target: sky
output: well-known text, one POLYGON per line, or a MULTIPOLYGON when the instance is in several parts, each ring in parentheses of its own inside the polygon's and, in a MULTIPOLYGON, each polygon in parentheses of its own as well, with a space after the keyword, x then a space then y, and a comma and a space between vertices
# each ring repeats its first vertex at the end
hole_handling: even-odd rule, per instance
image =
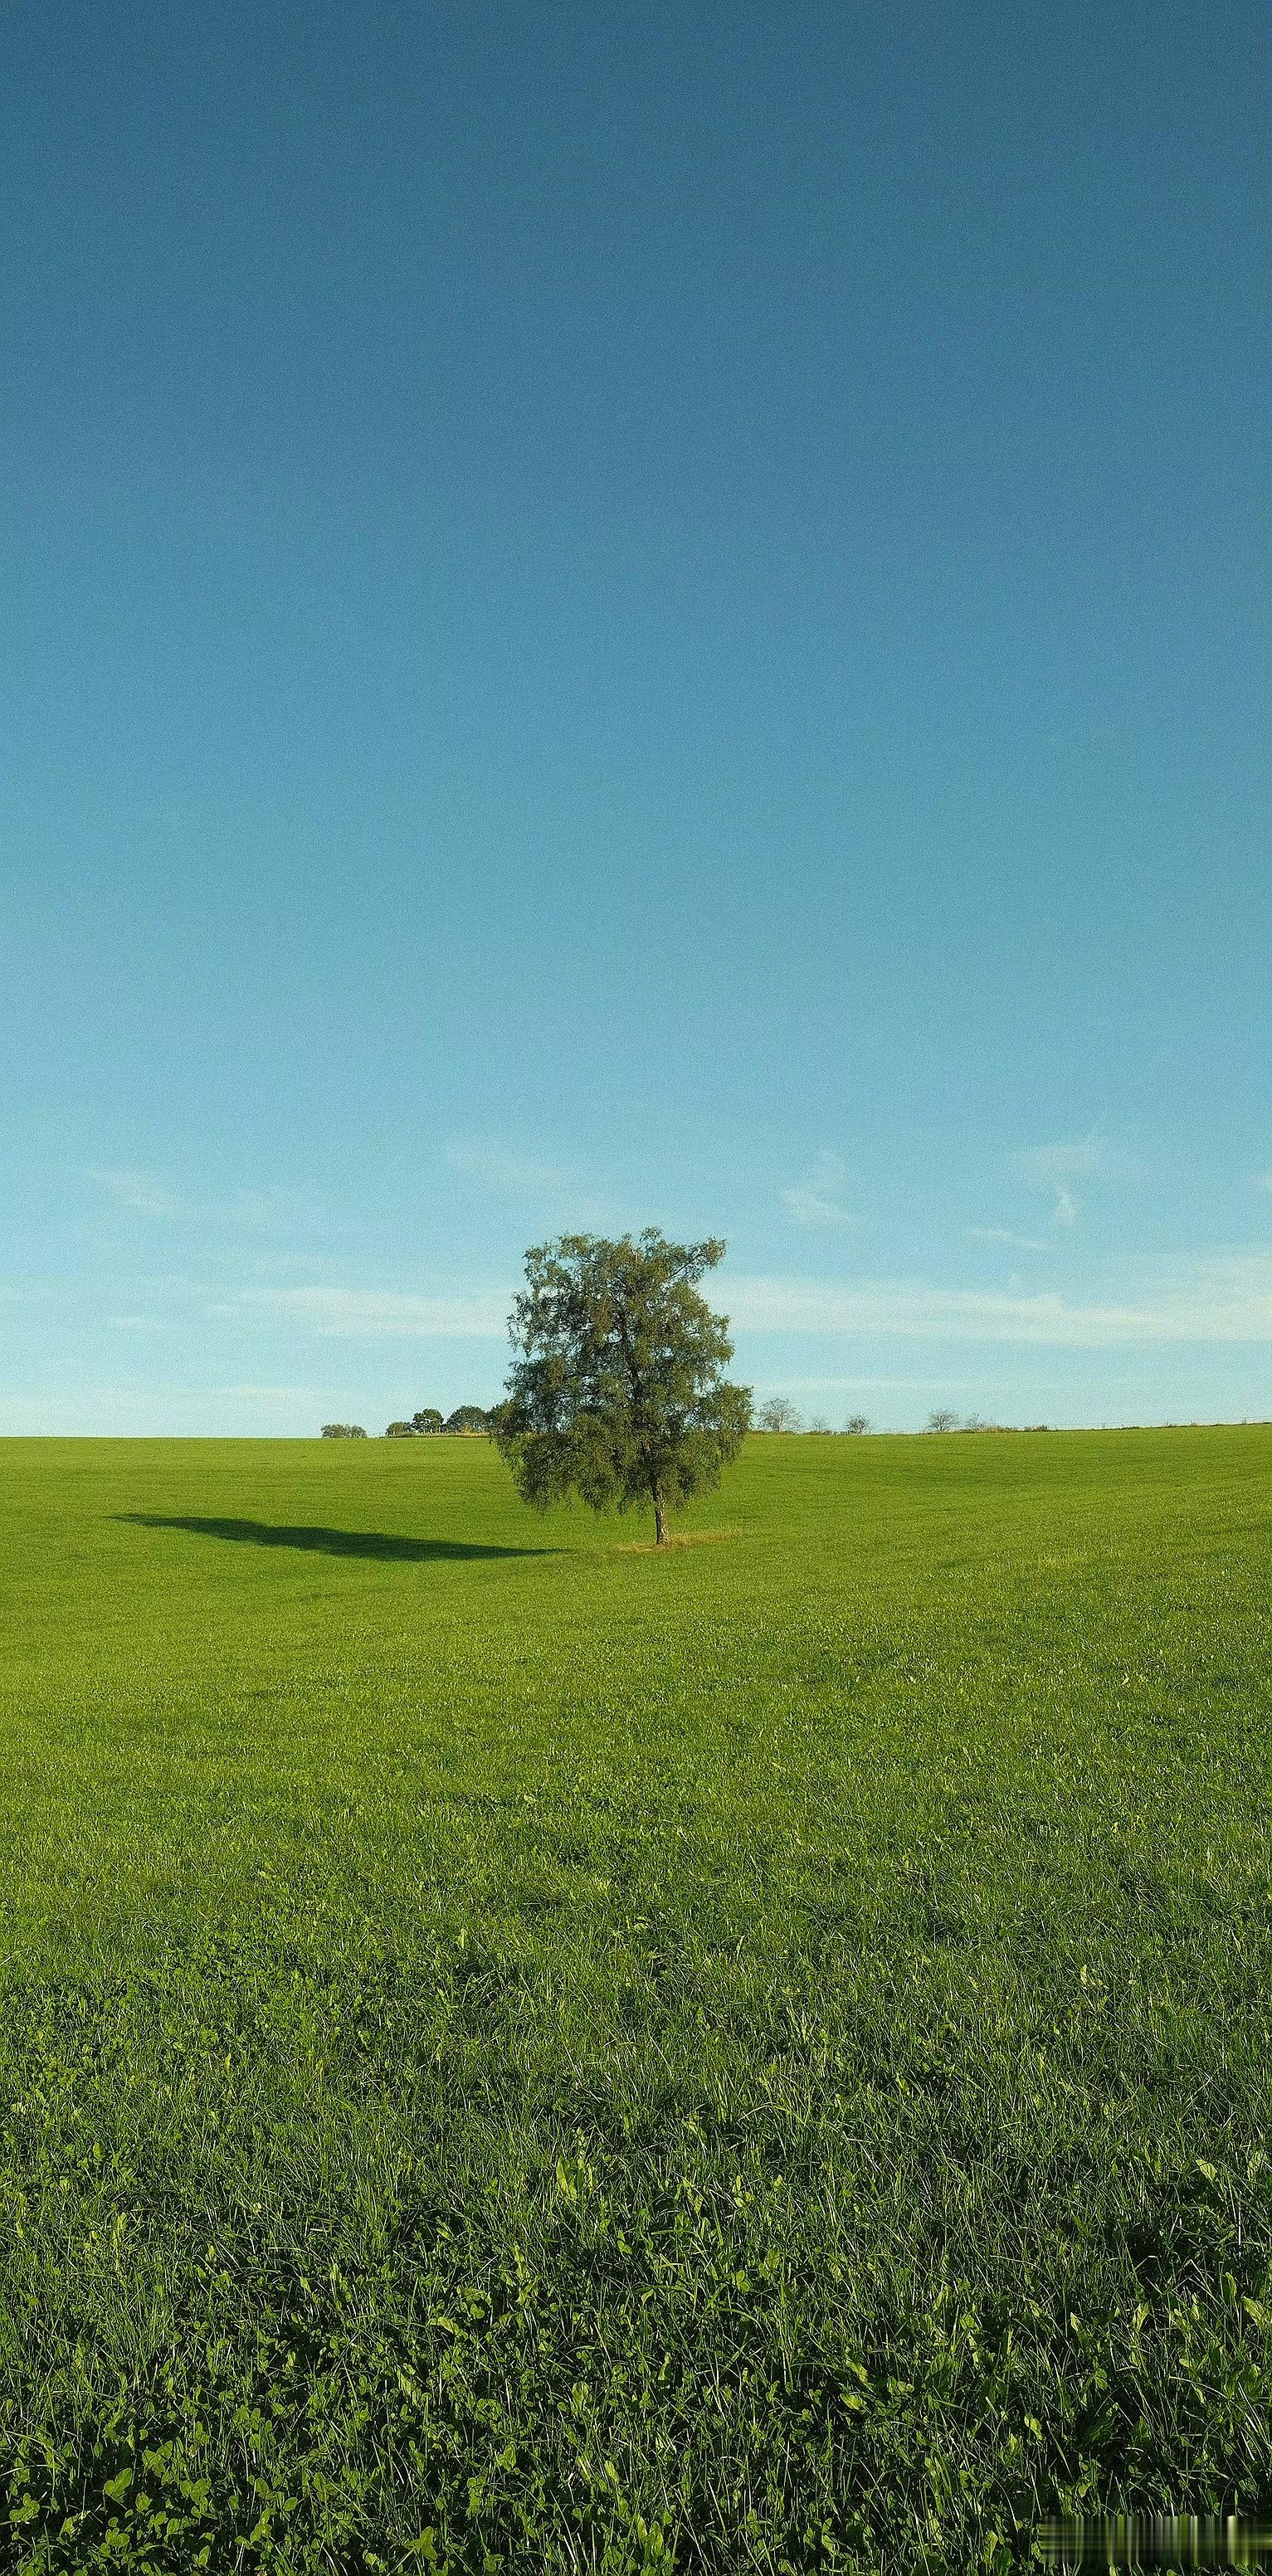
POLYGON ((1266 1416, 1272 1174, 1267 1039, 1267 20, 1261 4, 895 0, 330 5, 12 0, 0 42, 0 723, 0 1431, 291 1435, 497 1395, 523 1249, 567 1229, 727 1238, 715 1299, 734 1319, 738 1375, 814 1417, 913 1428, 937 1405, 1016 1423, 1266 1416))

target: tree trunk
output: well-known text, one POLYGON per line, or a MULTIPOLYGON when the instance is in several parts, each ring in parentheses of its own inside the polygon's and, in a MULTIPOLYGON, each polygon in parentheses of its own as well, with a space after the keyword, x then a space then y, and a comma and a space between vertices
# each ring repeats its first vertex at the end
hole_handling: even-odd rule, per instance
POLYGON ((655 1487, 652 1494, 655 1518, 656 1544, 659 1548, 668 1544, 668 1534, 665 1508, 661 1494, 655 1487))

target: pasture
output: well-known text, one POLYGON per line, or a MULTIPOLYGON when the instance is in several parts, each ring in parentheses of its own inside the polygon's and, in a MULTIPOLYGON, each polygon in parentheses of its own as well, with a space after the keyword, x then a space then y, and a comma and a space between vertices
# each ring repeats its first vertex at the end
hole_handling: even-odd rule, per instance
POLYGON ((1059 2504, 1253 2512, 1270 2498, 1268 1430, 761 1441, 680 1528, 733 1534, 655 1557, 644 1524, 525 1512, 485 1441, 0 1443, 0 1902, 0 2444, 6 2568, 320 2571, 932 2571, 1025 2566, 1036 2515, 1059 2504))

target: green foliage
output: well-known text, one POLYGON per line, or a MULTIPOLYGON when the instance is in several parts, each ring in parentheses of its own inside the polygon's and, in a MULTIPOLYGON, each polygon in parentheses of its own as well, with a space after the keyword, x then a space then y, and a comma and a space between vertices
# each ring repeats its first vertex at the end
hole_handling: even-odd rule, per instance
POLYGON ((384 1436, 388 1438, 412 1438, 417 1436, 414 1424, 403 1420, 399 1420, 390 1423, 386 1428, 384 1436))
POLYGON ((363 1426, 353 1424, 328 1423, 322 1426, 320 1436, 325 1439, 334 1440, 365 1440, 368 1436, 363 1426))
POLYGON ((416 1411, 412 1418, 411 1427, 414 1432, 423 1436, 430 1436, 440 1434, 443 1428, 443 1417, 439 1409, 434 1407, 425 1407, 416 1411))
POLYGON ((489 1415, 483 1408, 469 1404, 464 1404, 455 1409, 445 1422, 445 1429, 448 1434, 462 1434, 485 1433, 489 1426, 489 1415))
POLYGON ((666 1508, 712 1488, 739 1451, 750 1422, 750 1390, 727 1381, 721 1372, 732 1355, 726 1320, 710 1311, 697 1282, 723 1258, 724 1244, 714 1239, 692 1246, 675 1245, 653 1229, 615 1241, 572 1235, 526 1253, 526 1288, 517 1299, 510 1327, 515 1352, 506 1401, 491 1418, 492 1429, 525 1501, 542 1508, 574 1492, 597 1511, 653 1502, 658 1539, 664 1539, 666 1508))
POLYGON ((1268 1432, 1240 1429, 1036 1438, 749 1441, 718 1505, 687 1507, 687 1535, 708 1536, 714 1509, 744 1535, 658 1554, 624 1546, 627 1524, 564 1506, 529 1524, 486 1441, 375 1442, 355 1461, 305 1442, 0 1443, 0 2209, 0 2562, 11 2576, 117 2570, 540 2576, 961 2576, 1026 2568, 1041 2511, 1259 2511, 1271 2491, 1272 2205, 1269 2188, 1268 1432))

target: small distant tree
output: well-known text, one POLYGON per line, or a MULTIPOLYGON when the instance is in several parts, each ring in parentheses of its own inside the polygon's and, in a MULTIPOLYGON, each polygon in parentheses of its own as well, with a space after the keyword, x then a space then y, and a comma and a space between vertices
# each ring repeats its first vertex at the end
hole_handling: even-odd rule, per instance
POLYGON ((365 1439, 369 1436, 363 1427, 355 1424, 343 1424, 334 1423, 321 1426, 321 1437, 331 1439, 365 1439))
POLYGON ((808 1424, 808 1430, 810 1434, 827 1434, 830 1427, 828 1421, 823 1416, 814 1416, 808 1424))
POLYGON ((755 1419, 755 1427, 764 1432, 777 1433, 794 1433, 803 1430, 802 1418, 794 1404, 786 1398, 774 1397, 769 1399, 760 1407, 755 1419))
POLYGON ((486 1411, 474 1405, 466 1404, 457 1408, 445 1421, 444 1428, 448 1434, 466 1434, 485 1433, 489 1426, 489 1417, 486 1411))
POLYGON ((387 1426, 384 1436, 388 1438, 411 1438, 416 1436, 413 1424, 409 1422, 400 1420, 391 1423, 387 1426))
POLYGON ((416 1411, 411 1420, 410 1430, 418 1436, 430 1436, 440 1434, 443 1428, 443 1416, 438 1408, 425 1407, 416 1411))
POLYGON ((575 1491, 594 1509, 652 1504, 657 1545, 666 1545, 668 1507, 714 1486, 740 1448, 751 1419, 751 1393, 722 1374, 732 1354, 726 1319, 710 1310, 697 1284, 724 1257, 723 1241, 678 1245, 649 1228, 639 1237, 610 1241, 586 1235, 567 1236, 526 1253, 526 1287, 516 1301, 509 1328, 514 1353, 506 1400, 491 1417, 491 1428, 524 1499, 540 1508, 575 1491))
POLYGON ((959 1417, 954 1410, 947 1408, 939 1408, 933 1410, 929 1415, 926 1428, 929 1433, 949 1433, 959 1428, 959 1417))
POLYGON ((848 1416, 844 1426, 845 1433, 852 1435, 864 1435, 870 1431, 870 1420, 863 1414, 858 1413, 848 1416))

